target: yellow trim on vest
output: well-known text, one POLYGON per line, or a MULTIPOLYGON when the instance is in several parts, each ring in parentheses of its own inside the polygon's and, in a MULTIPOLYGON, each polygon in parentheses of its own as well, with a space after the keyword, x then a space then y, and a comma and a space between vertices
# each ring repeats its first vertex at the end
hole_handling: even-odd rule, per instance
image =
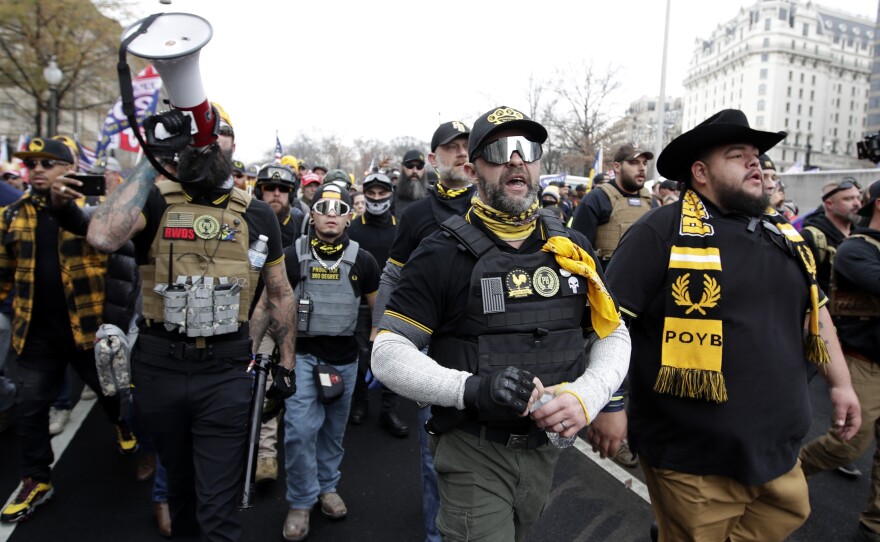
POLYGON ((405 264, 391 258, 390 257, 387 261, 392 264, 401 268, 403 268, 405 264))
POLYGON ((396 318, 405 322, 421 330, 430 335, 434 332, 429 328, 412 319, 394 311, 387 310, 383 313, 387 316, 390 316, 396 318))
POLYGON ((622 306, 620 306, 620 312, 621 312, 633 318, 637 318, 638 314, 635 313, 629 310, 628 310, 622 306))

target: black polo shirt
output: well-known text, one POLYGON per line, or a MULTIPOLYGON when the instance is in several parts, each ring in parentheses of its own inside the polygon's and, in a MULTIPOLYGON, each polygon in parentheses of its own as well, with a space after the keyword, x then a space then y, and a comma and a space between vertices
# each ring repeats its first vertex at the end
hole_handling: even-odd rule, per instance
MULTIPOLYGON (((720 286, 723 333, 722 369, 729 399, 720 404, 700 399, 681 398, 653 391, 660 365, 665 306, 672 289, 666 284, 670 249, 678 235, 680 205, 663 206, 648 213, 627 230, 606 271, 609 289, 615 293, 622 311, 636 315, 629 326, 633 349, 630 366, 629 443, 650 466, 699 475, 724 475, 750 486, 764 483, 789 471, 794 466, 800 444, 811 424, 803 334, 806 312, 809 306, 808 281, 784 243, 759 223, 750 229, 751 218, 737 214, 725 215, 703 197, 715 231, 711 246, 719 247, 722 268, 720 286)), ((694 281, 691 290, 701 287, 694 281)))
MULTIPOLYGON (((359 351, 359 347, 355 335, 341 337, 337 336, 297 337, 296 342, 296 353, 309 353, 331 365, 341 365, 356 361, 359 351)), ((360 297, 377 292, 379 285, 380 270, 373 256, 363 249, 359 249, 356 259, 348 278, 356 295, 360 297)), ((299 260, 295 245, 284 248, 284 253, 287 264, 287 274, 291 287, 295 289, 301 278, 299 260)), ((320 304, 320 298, 312 298, 313 303, 320 304)))

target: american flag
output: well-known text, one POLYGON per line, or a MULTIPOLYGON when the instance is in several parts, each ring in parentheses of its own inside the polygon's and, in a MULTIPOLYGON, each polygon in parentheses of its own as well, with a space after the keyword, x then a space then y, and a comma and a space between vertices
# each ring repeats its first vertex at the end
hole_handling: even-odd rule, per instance
POLYGON ((276 130, 276 141, 274 155, 274 163, 281 163, 283 152, 279 137, 276 130))
POLYGON ((505 306, 504 302, 502 281, 500 277, 481 278, 481 284, 483 307, 484 314, 489 314, 505 312, 505 306))
POLYGON ((95 150, 84 147, 78 139, 78 137, 75 133, 74 137, 79 151, 80 171, 90 171, 93 167, 97 158, 95 150))

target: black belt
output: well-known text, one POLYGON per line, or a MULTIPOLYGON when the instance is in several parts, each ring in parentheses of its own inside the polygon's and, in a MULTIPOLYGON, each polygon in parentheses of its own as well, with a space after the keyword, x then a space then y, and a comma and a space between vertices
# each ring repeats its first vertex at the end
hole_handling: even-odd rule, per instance
POLYGON ((502 444, 507 448, 516 449, 535 449, 549 442, 546 432, 538 430, 525 434, 516 434, 507 429, 491 426, 472 420, 468 420, 458 425, 456 428, 475 436, 479 437, 482 435, 487 440, 502 444))
POLYGON ((206 344, 204 348, 198 348, 195 343, 191 343, 180 341, 171 341, 166 339, 140 334, 137 339, 137 344, 141 351, 147 354, 180 360, 195 361, 203 361, 226 358, 239 358, 243 360, 249 358, 251 354, 250 341, 229 341, 206 344))

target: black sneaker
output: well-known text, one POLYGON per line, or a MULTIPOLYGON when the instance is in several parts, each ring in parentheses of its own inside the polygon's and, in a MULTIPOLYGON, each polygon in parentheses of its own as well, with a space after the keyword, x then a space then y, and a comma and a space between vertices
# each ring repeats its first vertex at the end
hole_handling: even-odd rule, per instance
POLYGON ((27 519, 34 511, 36 507, 44 503, 50 499, 54 492, 51 482, 42 482, 29 478, 24 478, 21 482, 19 493, 11 503, 5 507, 0 515, 0 521, 7 523, 17 522, 27 519))

